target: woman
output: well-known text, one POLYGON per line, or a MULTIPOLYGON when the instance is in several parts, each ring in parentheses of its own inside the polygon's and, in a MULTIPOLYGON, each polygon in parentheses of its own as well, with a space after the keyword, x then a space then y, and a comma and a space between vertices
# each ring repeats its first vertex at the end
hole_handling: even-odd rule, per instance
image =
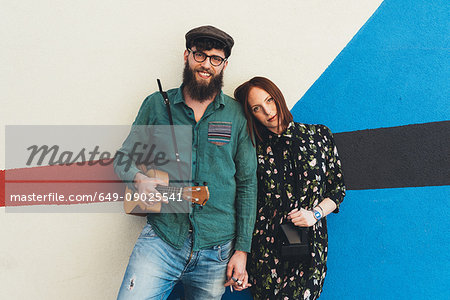
POLYGON ((258 212, 252 244, 252 250, 248 263, 248 271, 254 299, 315 299, 320 296, 326 272, 327 244, 327 229, 325 216, 332 212, 337 212, 345 194, 345 189, 340 162, 331 132, 328 128, 322 125, 312 125, 295 123, 282 94, 276 85, 266 78, 255 77, 239 86, 235 91, 234 96, 243 106, 248 122, 248 129, 256 145, 258 164, 258 212), (293 223, 296 227, 309 227, 310 255, 307 259, 287 259, 280 256, 282 234, 280 224, 293 223))

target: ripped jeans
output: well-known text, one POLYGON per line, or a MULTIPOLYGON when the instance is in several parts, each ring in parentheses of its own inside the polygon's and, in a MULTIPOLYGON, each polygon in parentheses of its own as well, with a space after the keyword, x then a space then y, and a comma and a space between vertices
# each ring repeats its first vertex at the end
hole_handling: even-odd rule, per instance
POLYGON ((192 238, 190 233, 181 250, 177 250, 166 243, 156 235, 150 224, 147 223, 138 239, 131 255, 118 296, 118 300, 132 299, 136 300, 147 299, 167 299, 176 283, 181 280, 184 286, 186 300, 209 300, 220 299, 225 290, 224 286, 226 278, 226 268, 232 252, 232 241, 206 249, 192 252, 192 238))

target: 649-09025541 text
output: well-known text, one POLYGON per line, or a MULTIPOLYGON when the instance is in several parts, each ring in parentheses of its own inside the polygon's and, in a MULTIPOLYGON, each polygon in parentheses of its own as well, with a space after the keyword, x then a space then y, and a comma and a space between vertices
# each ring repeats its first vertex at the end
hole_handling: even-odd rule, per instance
POLYGON ((182 201, 181 196, 181 191, 178 193, 149 193, 147 194, 131 193, 123 195, 118 193, 102 192, 96 192, 92 194, 74 194, 66 195, 54 192, 43 194, 34 193, 28 194, 11 194, 9 198, 10 203, 19 202, 41 202, 48 203, 81 202, 89 203, 90 202, 105 202, 128 201, 140 201, 159 202, 163 201, 166 202, 171 201, 178 202, 182 201))

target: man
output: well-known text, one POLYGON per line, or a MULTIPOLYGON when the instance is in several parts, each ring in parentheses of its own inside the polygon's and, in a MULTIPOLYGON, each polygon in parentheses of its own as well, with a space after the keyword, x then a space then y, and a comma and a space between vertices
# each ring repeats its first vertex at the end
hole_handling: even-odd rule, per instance
MULTIPOLYGON (((176 282, 183 281, 186 299, 220 299, 226 286, 232 285, 237 290, 247 287, 247 275, 245 269, 247 254, 250 250, 256 212, 256 155, 246 128, 246 121, 240 105, 222 92, 223 77, 234 42, 230 35, 212 26, 202 26, 189 31, 186 36, 185 64, 182 87, 167 91, 174 125, 192 125, 192 131, 192 181, 194 185, 208 185, 210 197, 205 206, 192 204, 189 213, 159 213, 147 215, 147 222, 134 248, 117 299, 167 299, 176 282)), ((165 184, 159 180, 148 177, 134 166, 128 168, 116 160, 114 166, 118 176, 140 195, 157 194, 156 186, 165 184)), ((161 94, 157 92, 146 98, 133 125, 169 125, 168 114, 161 94)), ((127 140, 118 152, 129 155, 132 150, 127 140)))

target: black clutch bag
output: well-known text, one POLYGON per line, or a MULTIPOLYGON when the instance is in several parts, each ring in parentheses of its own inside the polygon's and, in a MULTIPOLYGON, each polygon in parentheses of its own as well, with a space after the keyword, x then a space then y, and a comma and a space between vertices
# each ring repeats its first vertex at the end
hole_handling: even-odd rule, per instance
POLYGON ((304 261, 306 262, 311 259, 310 243, 309 240, 310 236, 309 234, 310 228, 306 227, 298 227, 291 223, 281 224, 282 233, 281 242, 281 259, 286 260, 304 261))

